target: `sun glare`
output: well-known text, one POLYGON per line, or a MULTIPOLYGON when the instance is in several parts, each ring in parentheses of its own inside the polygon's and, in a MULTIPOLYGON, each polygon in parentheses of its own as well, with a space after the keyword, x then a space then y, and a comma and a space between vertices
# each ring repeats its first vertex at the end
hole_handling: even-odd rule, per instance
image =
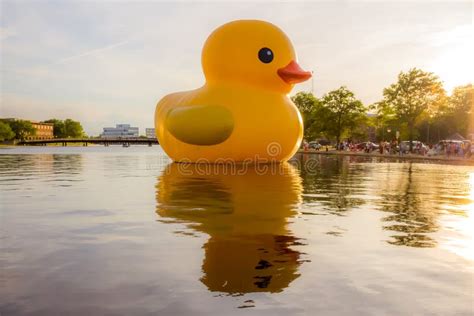
POLYGON ((466 218, 463 226, 465 232, 469 237, 467 242, 468 242, 466 249, 466 255, 469 259, 474 260, 474 173, 470 173, 469 177, 470 193, 470 198, 471 202, 469 206, 466 211, 466 218))
POLYGON ((467 84, 474 81, 474 65, 472 56, 474 55, 473 37, 474 29, 471 25, 455 28, 451 31, 439 33, 433 40, 434 49, 439 50, 438 56, 431 66, 433 72, 439 76, 444 83, 445 88, 450 95, 454 87, 467 84))
POLYGON ((474 173, 470 173, 467 185, 469 186, 469 194, 467 197, 470 201, 470 203, 456 206, 455 208, 463 213, 462 215, 450 216, 445 217, 442 221, 444 227, 448 229, 450 232, 447 238, 441 244, 443 248, 463 258, 474 261, 474 173))
POLYGON ((459 242, 458 248, 455 252, 467 259, 474 260, 474 173, 470 173, 469 176, 469 197, 472 202, 465 207, 466 217, 457 223, 455 228, 459 231, 464 240, 459 242))

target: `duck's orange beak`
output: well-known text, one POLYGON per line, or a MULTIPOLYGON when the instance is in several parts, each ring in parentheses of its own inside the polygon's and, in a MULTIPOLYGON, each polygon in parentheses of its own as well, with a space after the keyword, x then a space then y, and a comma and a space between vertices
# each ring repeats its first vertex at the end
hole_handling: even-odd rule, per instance
POLYGON ((278 69, 277 73, 285 82, 289 84, 293 84, 303 82, 307 80, 312 76, 311 72, 305 71, 293 60, 292 60, 288 65, 282 68, 278 69))

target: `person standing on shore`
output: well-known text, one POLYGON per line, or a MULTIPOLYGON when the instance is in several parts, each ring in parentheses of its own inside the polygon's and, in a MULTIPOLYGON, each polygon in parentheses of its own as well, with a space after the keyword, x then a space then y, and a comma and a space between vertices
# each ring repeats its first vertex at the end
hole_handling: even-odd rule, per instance
POLYGON ((309 143, 305 140, 307 139, 303 140, 303 148, 305 152, 307 152, 309 148, 309 143))
POLYGON ((463 147, 465 147, 464 143, 461 143, 459 147, 458 156, 462 158, 463 156, 464 158, 464 152, 465 148, 463 147))
POLYGON ((471 144, 469 141, 466 145, 465 152, 465 157, 469 159, 471 156, 471 144))

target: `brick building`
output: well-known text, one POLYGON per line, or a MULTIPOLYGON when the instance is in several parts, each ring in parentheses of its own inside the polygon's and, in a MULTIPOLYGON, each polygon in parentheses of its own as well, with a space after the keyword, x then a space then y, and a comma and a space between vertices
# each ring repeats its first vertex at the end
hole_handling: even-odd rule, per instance
MULTIPOLYGON (((54 138, 53 128, 54 124, 52 123, 48 123, 25 120, 30 122, 35 129, 36 131, 35 135, 30 135, 25 138, 29 140, 34 139, 50 139, 54 138)), ((12 118, 4 118, 3 121, 8 122, 12 122, 20 119, 12 118)))
POLYGON ((54 138, 53 129, 54 124, 53 123, 49 123, 37 122, 31 121, 31 122, 33 126, 36 130, 36 134, 33 136, 28 136, 27 139, 50 139, 54 138))

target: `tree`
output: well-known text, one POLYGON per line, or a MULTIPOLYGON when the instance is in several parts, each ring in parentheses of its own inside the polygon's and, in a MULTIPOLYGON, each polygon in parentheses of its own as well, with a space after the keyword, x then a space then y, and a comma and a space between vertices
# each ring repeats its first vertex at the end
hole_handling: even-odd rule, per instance
POLYGON ((36 130, 33 126, 31 122, 24 120, 16 120, 9 122, 11 129, 15 134, 16 139, 23 140, 24 140, 29 136, 33 136, 36 134, 36 130))
POLYGON ((352 140, 366 140, 369 135, 369 132, 374 129, 375 126, 373 122, 373 119, 369 117, 365 112, 363 115, 357 115, 354 120, 352 124, 350 124, 347 133, 347 137, 352 140))
POLYGON ((321 130, 322 124, 318 119, 318 115, 321 108, 321 104, 320 100, 311 93, 307 92, 300 92, 291 98, 292 100, 298 108, 301 114, 303 119, 304 131, 304 136, 311 139, 317 137, 321 130))
POLYGON ((474 88, 471 83, 470 85, 456 87, 444 106, 441 108, 438 120, 443 121, 446 130, 444 134, 447 136, 456 132, 466 136, 468 131, 471 117, 474 98, 474 88))
POLYGON ((66 137, 77 138, 85 136, 85 134, 82 125, 78 122, 71 119, 67 119, 64 121, 64 125, 66 137))
POLYGON ((53 123, 53 132, 55 138, 69 138, 67 137, 75 138, 79 138, 85 136, 82 125, 78 122, 71 119, 67 119, 63 121, 58 119, 50 119, 44 122, 49 123, 53 123))
POLYGON ((66 134, 64 122, 62 120, 56 119, 50 119, 43 122, 48 123, 53 123, 53 133, 55 138, 66 138, 66 134))
POLYGON ((400 123, 393 112, 392 108, 385 106, 382 101, 372 104, 369 109, 375 111, 376 115, 372 118, 373 124, 376 128, 376 138, 383 141, 388 140, 393 140, 396 135, 396 131, 400 131, 401 129, 400 123))
POLYGON ((393 113, 394 117, 401 123, 407 123, 408 135, 410 143, 410 152, 412 148, 412 142, 415 132, 415 124, 422 114, 429 112, 433 114, 436 110, 445 99, 445 93, 442 84, 437 76, 432 73, 423 71, 416 68, 412 68, 406 73, 400 72, 397 82, 384 89, 383 94, 384 98, 380 105, 380 110, 389 113, 393 113))
POLYGON ((9 124, 8 124, 4 122, 0 121, 0 141, 10 140, 14 138, 15 137, 15 133, 12 130, 9 124))
POLYGON ((349 90, 344 86, 343 86, 338 89, 327 93, 322 99, 322 104, 323 110, 320 111, 321 119, 325 123, 324 129, 327 134, 336 138, 337 145, 339 144, 342 136, 348 131, 353 131, 366 115, 366 109, 362 103, 362 102, 355 98, 354 93, 349 90))

